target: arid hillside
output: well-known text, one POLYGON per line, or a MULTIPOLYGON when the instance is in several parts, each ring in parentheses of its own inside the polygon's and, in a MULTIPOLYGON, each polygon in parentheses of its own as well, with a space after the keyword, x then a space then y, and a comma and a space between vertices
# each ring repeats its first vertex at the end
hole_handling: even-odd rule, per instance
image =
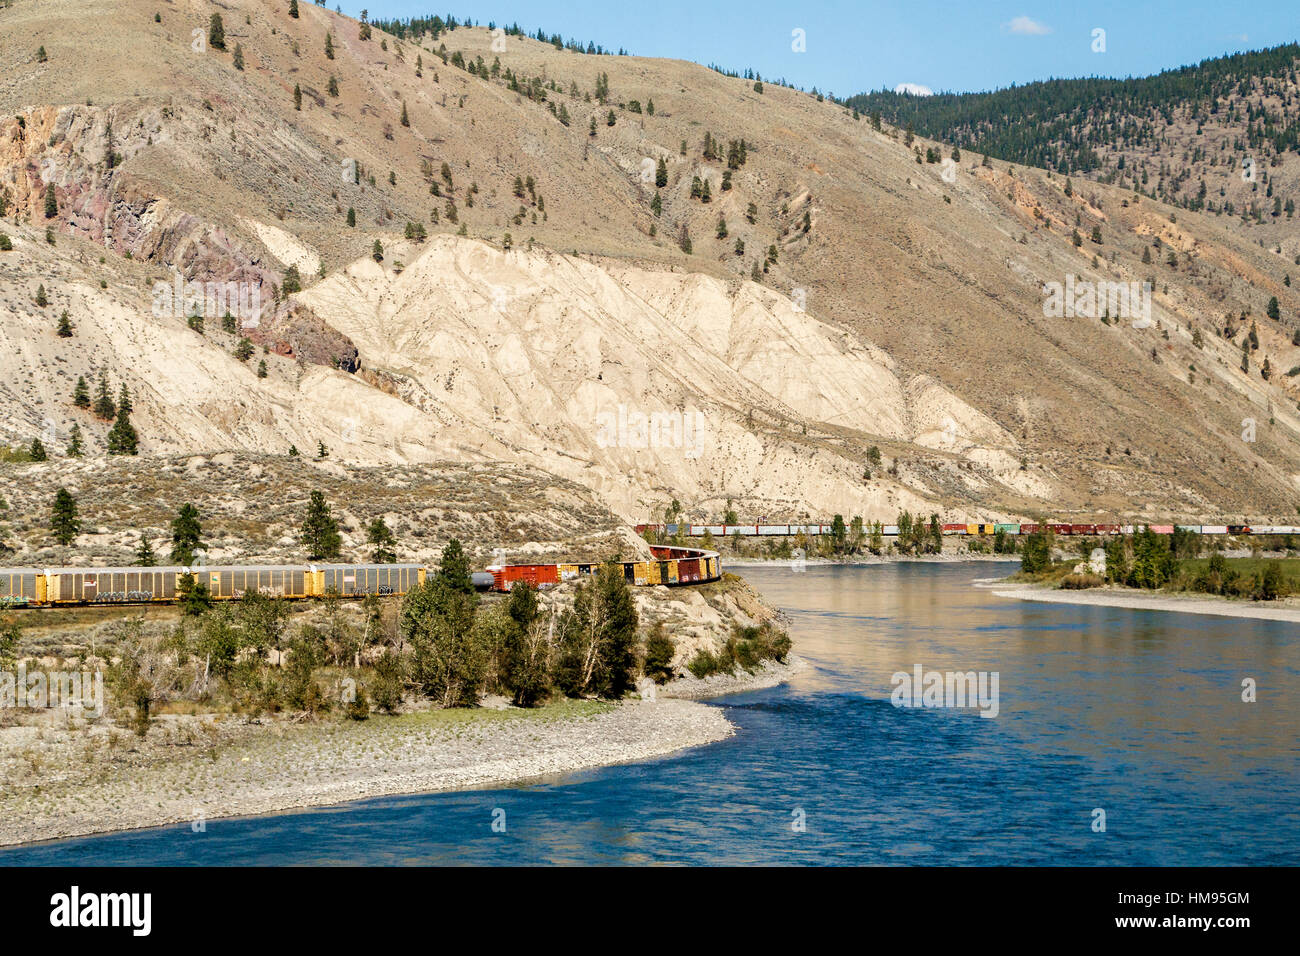
POLYGON ((530 469, 578 482, 625 520, 652 516, 676 496, 690 513, 718 515, 729 498, 745 516, 856 514, 885 521, 905 507, 950 517, 1020 515, 1209 518, 1291 516, 1300 500, 1297 326, 1300 237, 1290 233, 1264 248, 1220 217, 1172 207, 1112 184, 1085 182, 964 152, 956 162, 925 162, 924 149, 950 151, 794 90, 737 79, 686 62, 583 54, 478 27, 400 39, 304 1, 294 19, 280 0, 20 0, 0 12, 0 224, 15 248, 0 254, 6 443, 16 447, 41 434, 59 455, 76 423, 92 456, 103 453, 110 421, 72 403, 78 377, 128 389, 143 456, 329 449, 332 460, 368 466, 452 462, 530 469), (1152 281, 1151 314, 1048 314, 1045 286, 1152 281), (228 283, 261 307, 229 318, 186 283, 228 283), (65 309, 74 334, 56 331, 65 309))

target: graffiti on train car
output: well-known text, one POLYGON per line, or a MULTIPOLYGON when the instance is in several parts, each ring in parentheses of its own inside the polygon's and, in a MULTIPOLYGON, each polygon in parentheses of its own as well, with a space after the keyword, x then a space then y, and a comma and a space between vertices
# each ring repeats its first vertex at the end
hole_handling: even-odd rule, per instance
POLYGON ((135 603, 152 601, 154 592, 145 590, 136 590, 134 591, 110 591, 97 593, 90 599, 96 603, 135 603))

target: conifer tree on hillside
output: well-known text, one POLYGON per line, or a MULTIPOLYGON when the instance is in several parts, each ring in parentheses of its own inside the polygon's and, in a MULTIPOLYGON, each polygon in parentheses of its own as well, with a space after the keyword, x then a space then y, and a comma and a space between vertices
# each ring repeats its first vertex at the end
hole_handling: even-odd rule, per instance
POLYGON ((339 557, 341 550, 341 539, 337 522, 333 517, 322 492, 317 490, 311 492, 307 511, 301 533, 302 541, 306 549, 309 560, 333 560, 339 557))
POLYGON ((66 450, 66 455, 71 458, 79 458, 83 457, 83 442, 82 433, 79 424, 74 423, 70 431, 69 443, 66 450))
POLYGON ((376 563, 392 563, 396 561, 395 546, 396 542, 393 534, 382 517, 373 520, 368 527, 367 542, 373 546, 372 561, 376 563))
POLYGON ((73 402, 76 407, 83 408, 90 408, 91 404, 88 387, 84 375, 79 377, 74 389, 73 402))
POLYGON ((176 518, 171 522, 172 547, 170 555, 172 561, 183 566, 193 565, 196 555, 202 549, 202 526, 197 508, 191 503, 187 503, 180 508, 176 518))
POLYGON ((29 450, 29 456, 31 460, 35 462, 46 461, 48 456, 45 448, 39 437, 33 438, 29 450))
POLYGON ((56 196, 54 183, 50 182, 47 186, 44 198, 44 214, 47 219, 54 218, 58 212, 57 196, 56 196))
POLYGON ((209 45, 215 49, 221 50, 225 50, 225 38, 223 22, 220 13, 213 13, 210 18, 210 22, 208 39, 209 45))
POLYGON ((57 328, 57 334, 63 338, 72 337, 74 333, 73 326, 70 320, 68 311, 65 309, 61 313, 57 328))
POLYGON ((290 0, 289 7, 289 16, 296 19, 299 18, 298 0, 290 0))
POLYGON ((244 57, 241 43, 237 43, 232 56, 232 64, 237 71, 243 71, 245 67, 244 57))
POLYGON ((123 407, 118 410, 117 418, 107 437, 107 450, 110 455, 138 455, 138 434, 129 419, 129 408, 123 407))
POLYGON ((70 545, 81 530, 76 498, 62 486, 57 491, 53 501, 50 527, 57 542, 64 546, 70 545))
POLYGON ((107 421, 115 417, 117 410, 110 393, 106 371, 101 371, 96 397, 93 410, 97 417, 107 421))
POLYGON ((327 32, 325 40, 325 54, 327 59, 334 60, 335 56, 334 48, 331 33, 327 32))
POLYGON ((136 565, 142 567, 153 567, 156 563, 156 557, 147 535, 142 535, 141 540, 136 552, 135 561, 136 565))

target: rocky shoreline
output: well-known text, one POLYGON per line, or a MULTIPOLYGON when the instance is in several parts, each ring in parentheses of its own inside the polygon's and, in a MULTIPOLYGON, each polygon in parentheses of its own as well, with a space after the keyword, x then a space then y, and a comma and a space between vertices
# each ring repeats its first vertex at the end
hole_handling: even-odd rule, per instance
MULTIPOLYGON (((678 679, 657 690, 656 699, 628 700, 620 703, 572 702, 534 710, 423 711, 394 718, 372 717, 369 721, 247 727, 221 745, 142 764, 130 764, 124 755, 109 759, 97 772, 74 774, 54 760, 44 770, 49 779, 40 786, 0 787, 0 847, 144 828, 328 806, 374 797, 481 788, 660 757, 727 738, 736 732, 721 708, 699 703, 696 699, 774 686, 808 665, 794 657, 785 666, 768 661, 757 673, 678 679)), ((58 728, 11 727, 0 731, 0 753, 26 747, 37 734, 58 749, 58 728)), ((69 743, 66 760, 79 761, 83 754, 69 743)))

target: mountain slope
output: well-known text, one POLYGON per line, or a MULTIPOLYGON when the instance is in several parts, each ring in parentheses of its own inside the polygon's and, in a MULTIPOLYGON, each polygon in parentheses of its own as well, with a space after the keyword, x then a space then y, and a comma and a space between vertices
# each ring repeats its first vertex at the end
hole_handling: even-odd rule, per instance
POLYGON ((296 21, 271 0, 175 0, 154 23, 155 3, 19 2, 0 14, 4 125, 0 137, 0 180, 17 249, 0 257, 10 315, 2 391, 28 434, 50 418, 61 435, 77 420, 100 441, 105 428, 69 404, 72 382, 105 368, 132 388, 145 452, 326 445, 357 461, 493 460, 525 462, 583 482, 627 518, 658 511, 674 494, 698 513, 716 513, 730 497, 747 513, 842 512, 887 520, 904 507, 952 515, 1040 513, 1130 516, 1290 515, 1300 463, 1292 333, 1300 298, 1283 280, 1299 250, 1293 236, 1266 250, 1214 215, 1169 208, 1114 185, 1081 182, 1067 195, 1064 177, 966 155, 952 167, 919 161, 902 133, 791 89, 754 85, 686 62, 563 52, 544 42, 468 28, 402 41, 310 4, 296 21), (153 284, 183 280, 246 282, 270 305, 256 325, 227 334, 213 315, 199 336, 179 314, 155 314, 153 284), (1044 315, 1044 285, 1069 278, 1154 282, 1151 326, 1044 315), (642 414, 701 410, 718 443, 692 459, 679 448, 601 447, 599 417, 623 407, 642 414), (243 334, 266 351, 268 377, 230 355, 243 334), (216 11, 224 18, 227 50, 192 49, 216 11), (1240 341, 1254 321, 1259 347, 1242 373, 1240 341), (63 307, 79 327, 73 340, 52 333, 63 307), (284 292, 288 266, 297 265, 305 290, 284 292), (43 194, 53 182, 58 210, 46 220, 43 194), (1244 418, 1257 420, 1256 441, 1242 441, 1244 418), (695 180, 709 183, 710 202, 692 196, 695 180), (867 463, 871 445, 884 451, 882 467, 867 463), (52 306, 31 302, 43 282, 52 306), (1283 321, 1264 315, 1276 295, 1283 321))

